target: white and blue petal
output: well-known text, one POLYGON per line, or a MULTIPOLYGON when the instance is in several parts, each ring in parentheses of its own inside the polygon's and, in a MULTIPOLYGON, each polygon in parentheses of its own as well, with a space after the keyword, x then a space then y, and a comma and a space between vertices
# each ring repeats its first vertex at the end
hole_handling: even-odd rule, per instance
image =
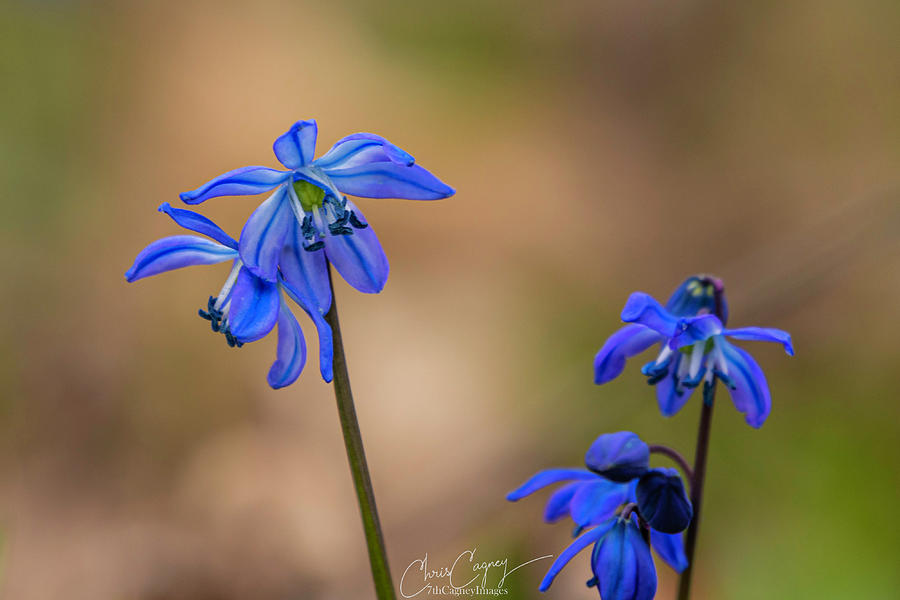
POLYGON ((213 239, 230 248, 237 250, 238 246, 237 242, 212 221, 206 217, 196 212, 184 209, 174 208, 167 201, 158 208, 159 211, 168 215, 178 224, 184 228, 206 235, 213 239))
POLYGON ((585 469, 559 468, 545 470, 538 472, 517 489, 509 493, 506 497, 508 501, 516 501, 552 484, 564 481, 581 480, 590 480, 599 479, 599 476, 585 469))
POLYGON ((705 341, 711 337, 723 333, 723 326, 720 320, 715 315, 709 314, 683 319, 678 323, 678 331, 675 336, 670 339, 669 343, 669 347, 673 349, 682 348, 696 344, 694 343, 705 341))
MULTIPOLYGON (((389 263, 378 239, 371 226, 359 229, 354 228, 352 234, 342 235, 326 235, 325 240, 325 252, 328 259, 347 282, 357 290, 364 293, 378 293, 384 288, 389 274, 389 263)), ((347 209, 352 210, 364 222, 364 218, 357 208, 348 202, 347 209)))
POLYGON ((580 536, 557 557, 540 584, 539 590, 543 592, 549 589, 555 578, 564 567, 580 552, 588 546, 595 543, 606 535, 615 524, 616 519, 610 519, 610 520, 598 526, 591 529, 580 536))
POLYGON ((455 190, 441 181, 427 170, 418 165, 405 166, 392 161, 361 164, 345 168, 323 168, 322 171, 328 176, 339 191, 355 196, 374 198, 394 198, 418 200, 433 200, 445 198, 454 194, 455 190))
POLYGON ((682 533, 668 534, 651 529, 650 534, 651 546, 664 561, 677 572, 680 573, 686 569, 688 565, 688 560, 685 553, 682 533))
POLYGON ((746 327, 735 329, 728 329, 724 331, 724 335, 740 340, 773 342, 782 344, 787 354, 793 357, 794 353, 791 336, 788 332, 779 329, 758 327, 746 327))
POLYGON ((323 250, 308 251, 304 249, 306 241, 303 235, 301 224, 297 219, 292 219, 292 224, 283 245, 279 266, 282 276, 299 299, 298 303, 310 310, 314 310, 324 316, 330 308, 332 300, 327 260, 323 250))
POLYGON ((290 206, 288 198, 288 185, 280 187, 252 213, 241 233, 239 247, 241 258, 247 268, 256 275, 270 282, 275 282, 277 278, 279 260, 285 240, 296 218, 290 206))
POLYGON ((276 360, 272 365, 267 375, 267 380, 272 389, 278 389, 292 384, 300 376, 306 361, 306 346, 304 337, 301 329, 290 309, 282 300, 278 315, 277 327, 278 335, 276 360))
POLYGON ((627 323, 638 323, 656 331, 666 337, 673 337, 677 332, 679 319, 672 315, 657 301, 651 296, 642 292, 635 292, 630 295, 621 314, 621 319, 627 323))
POLYGON ((228 315, 228 327, 235 338, 242 342, 251 342, 262 338, 272 330, 278 320, 279 308, 281 302, 277 284, 257 277, 247 267, 242 267, 232 290, 228 315))
POLYGON ((763 371, 752 357, 745 351, 721 339, 719 345, 723 354, 728 370, 723 379, 728 386, 732 400, 737 410, 745 415, 746 423, 755 428, 760 428, 765 421, 771 409, 771 399, 768 385, 763 371))
POLYGON ((145 277, 188 266, 214 264, 237 258, 237 251, 213 241, 193 235, 183 235, 164 238, 150 244, 138 254, 132 266, 125 274, 127 281, 132 282, 145 277))
POLYGON ((274 152, 279 161, 286 167, 290 169, 295 169, 306 165, 312 161, 314 156, 317 134, 317 124, 315 120, 302 120, 293 124, 289 130, 277 138, 273 145, 274 152))
POLYGON ((391 162, 404 166, 412 166, 416 160, 408 153, 384 138, 375 134, 365 133, 357 133, 345 137, 335 143, 327 153, 315 161, 315 166, 321 169, 339 169, 352 167, 375 162, 391 162))
POLYGON ((228 172, 215 178, 194 190, 180 194, 181 200, 188 204, 198 204, 208 199, 221 196, 254 195, 268 191, 290 179, 291 175, 287 172, 260 166, 252 166, 236 169, 228 172))
POLYGON ((595 357, 594 366, 595 384, 602 384, 613 380, 624 370, 626 359, 642 352, 655 343, 660 341, 663 336, 654 330, 639 324, 628 324, 609 337, 595 357))

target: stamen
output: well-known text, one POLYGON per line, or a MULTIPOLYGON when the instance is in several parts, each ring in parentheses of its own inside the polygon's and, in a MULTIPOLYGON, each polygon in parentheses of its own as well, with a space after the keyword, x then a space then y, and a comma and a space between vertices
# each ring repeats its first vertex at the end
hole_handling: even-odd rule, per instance
POLYGON ((349 221, 352 226, 357 229, 363 229, 368 227, 368 223, 362 222, 356 215, 354 211, 349 211, 349 221))
POLYGON ((222 307, 230 294, 238 275, 242 265, 242 261, 240 259, 236 259, 229 275, 215 302, 214 308, 218 310, 222 310, 222 307))

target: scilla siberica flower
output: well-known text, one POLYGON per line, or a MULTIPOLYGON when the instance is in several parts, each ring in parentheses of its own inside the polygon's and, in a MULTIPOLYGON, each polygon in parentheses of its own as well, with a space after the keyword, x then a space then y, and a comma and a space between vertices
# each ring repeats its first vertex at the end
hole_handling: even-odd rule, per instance
POLYGON ((541 591, 546 591, 556 576, 574 556, 589 545, 595 544, 591 562, 594 577, 588 581, 588 587, 597 586, 603 600, 632 600, 652 598, 656 588, 656 571, 650 553, 651 546, 663 560, 679 573, 688 567, 681 533, 664 533, 648 526, 650 544, 639 527, 639 507, 636 511, 638 480, 657 470, 649 468, 649 448, 631 431, 600 435, 586 454, 586 469, 550 469, 539 472, 507 496, 507 500, 516 501, 550 485, 564 483, 549 497, 543 518, 548 522, 555 522, 568 515, 576 524, 573 536, 580 536, 556 559, 540 585, 541 591), (611 480, 600 473, 611 473, 618 477, 618 481, 611 480), (630 472, 630 481, 620 475, 630 472))
MULTIPOLYGON (((630 296, 621 314, 622 321, 630 323, 612 335, 594 358, 595 383, 602 384, 612 380, 623 371, 626 359, 642 352, 656 343, 662 344, 657 358, 642 368, 642 373, 648 377, 648 383, 656 386, 658 404, 663 415, 672 416, 682 408, 695 388, 703 382, 705 392, 711 390, 714 375, 726 384, 737 410, 744 414, 747 424, 757 428, 762 426, 771 409, 771 398, 766 378, 756 361, 745 351, 731 344, 727 339, 766 341, 781 343, 789 356, 794 354, 790 334, 778 329, 754 327, 727 329, 720 318, 712 314, 713 298, 720 281, 708 278, 692 278, 679 288, 665 308, 646 293, 636 292, 630 296), (695 293, 688 284, 693 282, 695 293)), ((722 309, 723 318, 727 318, 727 309, 722 309)))
MULTIPOLYGON (((239 255, 238 243, 208 218, 192 211, 173 208, 166 202, 159 209, 185 228, 206 235, 212 240, 192 235, 172 236, 155 241, 140 252, 125 277, 129 282, 183 267, 233 261, 232 268, 223 287, 216 297, 209 297, 205 310, 201 308, 198 314, 211 323, 212 331, 224 333, 229 346, 239 346, 265 337, 278 324, 277 357, 267 376, 268 384, 275 389, 292 384, 302 372, 306 359, 306 347, 302 332, 282 293, 286 294, 312 318, 318 330, 320 343, 320 366, 323 379, 332 380, 332 330, 323 317, 332 303, 328 284, 311 276, 319 260, 324 261, 324 257, 298 250, 300 245, 284 245, 278 277, 275 281, 263 280, 246 267, 239 255)), ((295 237, 300 235, 298 226, 290 234, 295 237)))
MULTIPOLYGON (((432 200, 450 197, 455 191, 416 163, 412 156, 382 137, 367 133, 358 133, 340 139, 327 153, 313 160, 317 136, 317 123, 313 120, 297 122, 273 143, 274 154, 287 170, 256 166, 240 168, 217 177, 195 190, 181 194, 181 199, 187 204, 197 204, 214 197, 230 195, 252 195, 274 190, 273 194, 256 209, 244 227, 239 240, 239 253, 244 265, 254 274, 267 281, 277 281, 279 260, 285 243, 298 244, 294 252, 302 251, 325 256, 351 285, 362 292, 376 293, 382 290, 388 277, 388 261, 376 236, 356 206, 345 198, 344 194, 363 197, 432 200), (294 227, 299 227, 300 236, 291 238, 290 233, 294 227)), ((309 274, 315 279, 328 281, 327 263, 322 259, 309 274)))

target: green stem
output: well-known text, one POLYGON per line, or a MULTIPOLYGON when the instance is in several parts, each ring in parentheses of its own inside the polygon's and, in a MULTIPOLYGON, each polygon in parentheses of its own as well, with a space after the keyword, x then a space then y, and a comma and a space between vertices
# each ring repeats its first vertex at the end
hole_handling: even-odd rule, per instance
POLYGON ((377 511, 374 493, 365 456, 364 448, 353 400, 331 275, 331 267, 329 263, 329 279, 332 295, 332 305, 325 317, 332 329, 334 354, 333 361, 334 377, 333 384, 344 442, 360 510, 377 598, 381 600, 394 600, 395 596, 383 537, 377 511))

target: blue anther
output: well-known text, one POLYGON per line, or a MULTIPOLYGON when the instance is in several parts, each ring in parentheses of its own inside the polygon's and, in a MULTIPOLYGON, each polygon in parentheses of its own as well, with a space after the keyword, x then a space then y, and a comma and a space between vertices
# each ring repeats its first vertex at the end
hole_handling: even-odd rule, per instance
POLYGON ((349 219, 350 223, 354 228, 361 229, 368 227, 368 224, 361 221, 356 215, 354 211, 349 211, 349 219))
POLYGON ((305 250, 311 252, 316 251, 321 249, 325 246, 324 242, 320 240, 302 248, 305 250))

